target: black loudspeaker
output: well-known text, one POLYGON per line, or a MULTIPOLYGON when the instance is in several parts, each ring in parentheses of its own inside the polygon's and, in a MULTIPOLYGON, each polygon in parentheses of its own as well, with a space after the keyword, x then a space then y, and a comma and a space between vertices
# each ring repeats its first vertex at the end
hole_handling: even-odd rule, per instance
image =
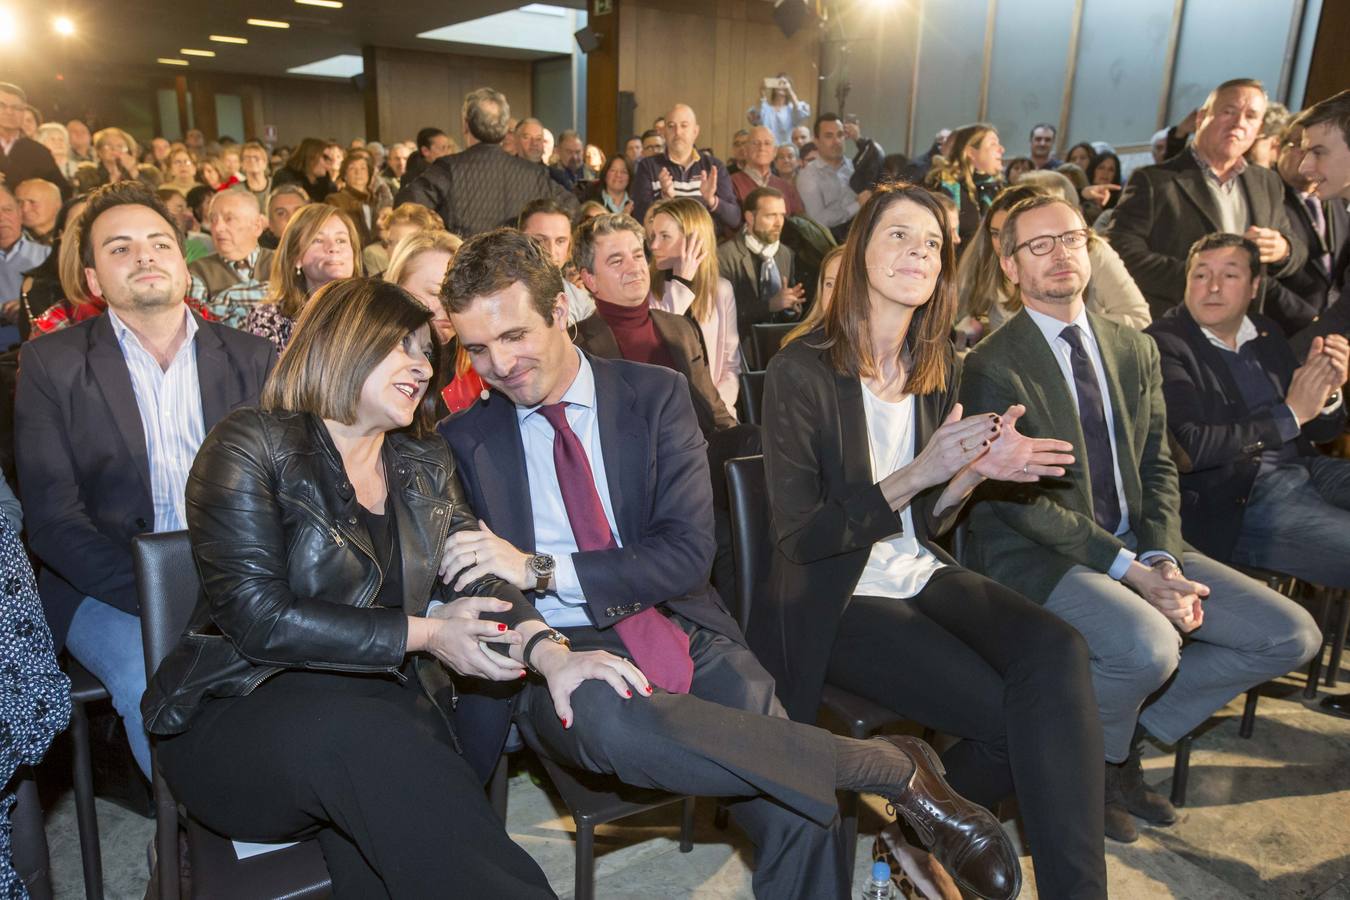
POLYGON ((635 113, 637 106, 635 95, 632 91, 619 91, 618 96, 618 126, 617 131, 619 140, 624 141, 628 137, 640 133, 634 128, 635 113))
POLYGON ((790 37, 803 27, 815 19, 815 15, 807 6, 805 0, 778 0, 772 14, 775 22, 786 37, 790 37))
POLYGON ((583 53, 591 53, 599 47, 601 35, 588 26, 574 33, 574 37, 580 49, 583 53))

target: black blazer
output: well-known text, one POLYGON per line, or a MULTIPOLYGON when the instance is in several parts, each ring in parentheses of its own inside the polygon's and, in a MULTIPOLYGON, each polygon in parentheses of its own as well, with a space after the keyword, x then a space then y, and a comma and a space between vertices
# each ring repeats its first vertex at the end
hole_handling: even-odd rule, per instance
MULTIPOLYGON (((885 501, 872 470, 862 388, 858 378, 838 373, 830 366, 826 351, 815 348, 824 336, 819 329, 779 350, 767 369, 763 417, 765 467, 773 518, 774 558, 765 602, 752 609, 748 635, 753 650, 778 683, 778 695, 793 720, 815 722, 838 622, 865 567, 874 544, 901 531, 901 517, 885 501)), ((917 541, 944 561, 955 566, 955 560, 933 540, 948 530, 960 511, 959 504, 938 518, 933 511, 944 485, 921 492, 910 505, 917 541)), ((915 397, 915 453, 921 450, 956 402, 959 376, 954 367, 945 390, 915 397)))
MULTIPOLYGON (((1271 412, 1252 413, 1219 350, 1210 343, 1185 307, 1177 307, 1145 329, 1155 339, 1160 355, 1169 431, 1175 443, 1181 495, 1182 534, 1185 539, 1207 555, 1228 562, 1240 533, 1245 509, 1259 470, 1261 452, 1284 445, 1271 412)), ((1298 362, 1275 322, 1261 315, 1250 314, 1259 335, 1250 345, 1281 395, 1287 391, 1298 362)), ((1312 443, 1333 440, 1344 428, 1345 406, 1307 423, 1295 441, 1300 457, 1317 456, 1312 443)))
MULTIPOLYGON (((599 433, 606 455, 606 478, 622 548, 580 553, 573 558, 593 622, 602 630, 649 607, 664 606, 696 624, 743 644, 745 638, 707 579, 715 551, 712 498, 706 444, 698 428, 684 379, 667 368, 589 357, 594 375, 599 433)), ((493 532, 525 552, 535 551, 535 535, 523 447, 514 403, 494 391, 488 398, 437 426, 453 451, 471 507, 493 532)), ((456 716, 461 735, 484 729, 496 737, 486 743, 500 751, 509 723, 507 707, 488 698, 465 695, 456 716)), ((481 773, 495 761, 495 754, 488 760, 470 760, 481 773)))
MULTIPOLYGON (((139 608, 131 552, 131 539, 155 528, 146 441, 129 373, 109 318, 104 315, 26 343, 20 352, 16 404, 16 457, 30 548, 43 564, 38 586, 59 648, 75 610, 86 595, 136 615, 139 608)), ((204 427, 207 432, 231 410, 258 402, 262 386, 277 357, 271 342, 200 318, 195 338, 204 427)))
MULTIPOLYGON (((1219 229, 1220 214, 1193 153, 1183 152, 1161 164, 1142 167, 1132 172, 1106 230, 1106 237, 1119 254, 1148 302, 1154 320, 1184 301, 1185 260, 1193 242, 1219 229)), ((1308 247, 1291 226, 1284 207, 1284 184, 1276 172, 1258 165, 1248 165, 1238 179, 1247 201, 1252 223, 1280 231, 1289 241, 1292 253, 1284 262, 1267 266, 1267 273, 1278 278, 1297 272, 1307 259, 1308 247)), ((1265 293, 1253 307, 1261 310, 1265 293)))
POLYGON ((405 181, 396 198, 396 205, 406 202, 417 203, 439 213, 447 230, 466 238, 498 227, 514 225, 522 207, 534 200, 551 196, 571 213, 578 207, 575 196, 550 178, 547 168, 504 152, 498 144, 478 143, 461 152, 440 158, 427 167, 414 179, 405 181))
POLYGON ((49 181, 58 187, 64 200, 73 195, 71 186, 55 162, 49 150, 37 141, 20 135, 7 154, 0 148, 0 172, 4 177, 4 182, 13 190, 24 180, 37 178, 49 181))
MULTIPOLYGON (((701 328, 689 317, 654 309, 650 313, 656 331, 664 342, 674 362, 676 370, 686 377, 700 430, 708 439, 717 432, 735 426, 736 420, 727 409, 711 378, 701 328)), ((591 356, 614 360, 624 359, 611 328, 598 312, 577 323, 576 344, 591 356)))
MULTIPOLYGON (((744 230, 734 238, 721 244, 717 249, 719 274, 731 283, 736 303, 738 332, 743 346, 748 346, 752 339, 751 328, 753 324, 777 321, 780 313, 770 313, 767 302, 759 294, 759 258, 746 246, 744 230)), ((779 249, 774 258, 785 287, 796 283, 795 254, 787 245, 780 242, 779 249)))
POLYGON ((1308 248, 1308 259, 1299 269, 1271 284, 1263 312, 1278 324, 1286 336, 1291 336, 1309 325, 1337 299, 1347 265, 1350 261, 1350 217, 1344 201, 1338 199, 1327 202, 1320 201, 1328 224, 1329 238, 1326 243, 1314 228, 1311 216, 1301 196, 1286 184, 1284 190, 1284 203, 1286 215, 1294 231, 1308 248), (1329 274, 1321 267, 1320 258, 1324 252, 1332 253, 1332 270, 1329 274))

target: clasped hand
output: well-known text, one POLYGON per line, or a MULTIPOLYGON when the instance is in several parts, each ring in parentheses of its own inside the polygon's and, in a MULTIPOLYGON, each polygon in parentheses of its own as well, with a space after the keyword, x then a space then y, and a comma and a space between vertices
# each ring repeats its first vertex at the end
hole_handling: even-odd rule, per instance
POLYGON ((449 584, 454 579, 453 588, 461 591, 480 577, 495 576, 522 590, 535 588, 535 580, 527 569, 529 556, 516 548, 509 542, 495 535, 485 523, 480 521, 480 530, 462 530, 451 535, 446 539, 438 571, 444 583, 449 584))
POLYGON ((1185 578, 1178 567, 1169 560, 1150 567, 1135 561, 1130 566, 1122 580, 1158 610, 1182 632, 1187 633, 1203 625, 1204 614, 1202 601, 1211 591, 1206 585, 1185 578))

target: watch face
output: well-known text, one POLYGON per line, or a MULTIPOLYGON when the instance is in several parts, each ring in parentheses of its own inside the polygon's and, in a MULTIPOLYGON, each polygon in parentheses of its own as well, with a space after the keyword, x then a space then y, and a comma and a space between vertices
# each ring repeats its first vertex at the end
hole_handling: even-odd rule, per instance
POLYGON ((536 575, 541 577, 551 575, 555 567, 555 563, 553 557, 548 555, 537 554, 530 557, 530 568, 536 575))

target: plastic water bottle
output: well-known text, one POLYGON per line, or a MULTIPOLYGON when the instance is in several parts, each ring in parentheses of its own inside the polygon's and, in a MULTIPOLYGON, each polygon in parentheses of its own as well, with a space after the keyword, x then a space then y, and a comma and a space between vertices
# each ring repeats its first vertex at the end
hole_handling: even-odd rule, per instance
POLYGON ((890 866, 884 861, 878 861, 873 864, 869 881, 864 885, 861 895, 862 900, 890 900, 893 896, 893 890, 890 866))

